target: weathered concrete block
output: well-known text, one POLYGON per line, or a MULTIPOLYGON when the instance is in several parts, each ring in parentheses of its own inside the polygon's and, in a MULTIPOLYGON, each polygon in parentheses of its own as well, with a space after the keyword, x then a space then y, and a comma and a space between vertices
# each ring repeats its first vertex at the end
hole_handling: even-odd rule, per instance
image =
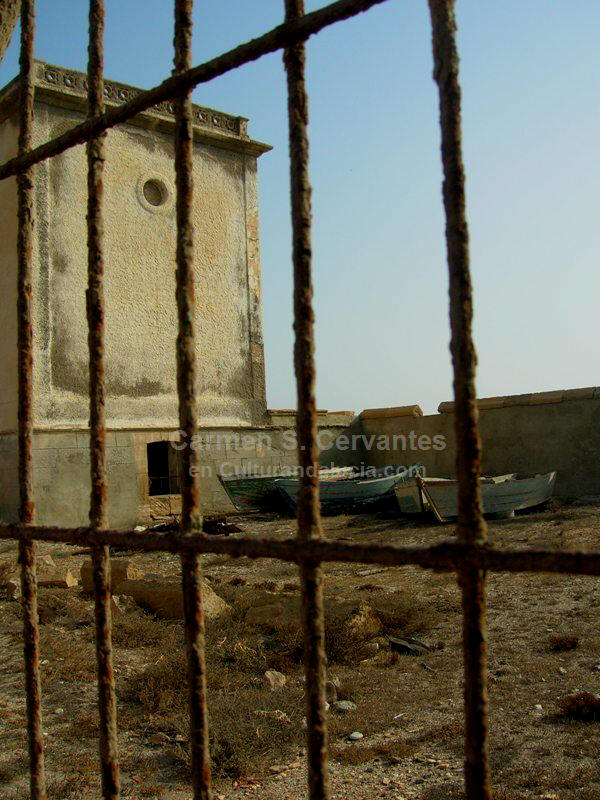
POLYGON ((78 585, 78 579, 72 574, 70 570, 65 570, 57 573, 43 576, 38 579, 38 584, 40 587, 53 588, 73 588, 78 585))
POLYGON ((65 448, 75 448, 79 445, 76 432, 54 433, 46 433, 42 432, 36 434, 33 439, 33 448, 36 450, 51 448, 53 449, 58 447, 60 442, 60 447, 65 448))
POLYGON ((594 399, 594 394, 598 389, 598 387, 584 387, 574 389, 564 390, 563 395, 563 401, 594 399))
POLYGON ((482 410, 504 407, 505 403, 505 396, 495 396, 497 397, 483 398, 478 400, 477 403, 479 409, 482 410))
POLYGON ((505 396, 505 400, 504 405, 505 407, 525 405, 529 405, 530 404, 532 393, 526 393, 528 394, 510 395, 505 396))
MULTIPOLYGON (((163 619, 183 619, 183 599, 181 582, 175 579, 157 578, 149 580, 128 580, 119 584, 119 594, 130 595, 137 604, 163 619)), ((230 608, 228 604, 212 590, 208 584, 203 582, 202 587, 202 606, 205 617, 210 620, 219 616, 230 608)))
POLYGON ((15 579, 10 579, 4 584, 3 588, 5 595, 6 599, 10 601, 18 601, 21 597, 21 590, 19 581, 15 579))
POLYGON ((87 448, 89 449, 89 432, 85 431, 77 431, 76 434, 77 443, 77 447, 84 449, 87 448))
MULTIPOLYGON (((122 583, 126 581, 142 579, 144 576, 144 572, 129 560, 115 559, 110 559, 111 575, 110 587, 113 593, 120 589, 122 583)), ((80 575, 83 590, 89 593, 93 593, 94 589, 93 576, 93 567, 92 560, 90 559, 82 564, 80 575)), ((121 595, 129 593, 120 591, 121 595)))
POLYGON ((411 416, 423 416, 423 412, 419 405, 415 404, 400 407, 378 408, 365 409, 361 412, 360 417, 362 419, 368 419, 387 418, 411 416))
POLYGON ((534 393, 530 395, 529 404, 533 405, 562 402, 564 393, 561 389, 558 391, 554 391, 534 393))
POLYGON ((282 673, 272 669, 265 671, 263 678, 263 685, 268 689, 273 692, 277 691, 285 687, 287 683, 287 677, 282 673))
POLYGON ((125 447, 107 446, 106 454, 107 460, 107 464, 110 466, 120 464, 135 464, 135 456, 132 447, 125 447))

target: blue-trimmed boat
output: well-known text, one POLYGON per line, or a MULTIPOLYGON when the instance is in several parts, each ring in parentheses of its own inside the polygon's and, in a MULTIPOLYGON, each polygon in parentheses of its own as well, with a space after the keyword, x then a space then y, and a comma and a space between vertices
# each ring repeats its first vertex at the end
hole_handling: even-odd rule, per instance
MULTIPOLYGON (((381 469, 358 473, 345 479, 321 480, 319 485, 321 508, 322 513, 329 515, 339 513, 356 513, 375 510, 388 504, 390 500, 394 503, 394 488, 414 474, 418 467, 407 468, 391 466, 381 469)), ((297 509, 297 499, 300 487, 299 478, 289 479, 275 480, 275 485, 289 508, 295 513, 297 509)))
MULTIPOLYGON (((289 470, 286 474, 264 475, 239 475, 228 477, 218 476, 221 484, 235 508, 239 511, 272 511, 287 507, 275 485, 278 480, 289 476, 289 470)), ((319 475, 321 481, 344 479, 350 478, 356 473, 356 469, 351 466, 321 469, 319 475)))

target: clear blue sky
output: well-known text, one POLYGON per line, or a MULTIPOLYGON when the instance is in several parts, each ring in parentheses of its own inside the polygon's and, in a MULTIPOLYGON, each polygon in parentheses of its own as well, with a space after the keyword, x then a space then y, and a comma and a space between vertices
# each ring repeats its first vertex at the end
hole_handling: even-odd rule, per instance
MULTIPOLYGON (((458 0, 464 120, 464 146, 479 359, 478 394, 484 396, 600 384, 597 323, 600 290, 599 157, 600 130, 600 4, 584 0, 458 0)), ((317 317, 318 401, 321 408, 347 409, 420 403, 427 413, 452 394, 448 347, 447 283, 440 188, 441 175, 436 93, 432 79, 429 25, 426 0, 392 0, 309 41, 311 169, 314 192, 314 275, 317 317)), ((250 118, 251 136, 275 145, 260 161, 260 199, 265 341, 269 407, 294 407, 288 160, 284 78, 280 53, 195 90, 194 101, 250 118)), ((145 88, 159 82, 171 70, 171 0, 107 0, 106 75, 145 88)), ((257 35, 282 21, 282 0, 205 0, 197 2, 194 59, 196 63, 257 35)), ((86 58, 86 4, 82 0, 38 0, 37 58, 84 71, 86 58)), ((16 73, 17 51, 14 41, 0 68, 1 85, 16 73)), ((307 1, 307 11, 325 4, 307 1)))

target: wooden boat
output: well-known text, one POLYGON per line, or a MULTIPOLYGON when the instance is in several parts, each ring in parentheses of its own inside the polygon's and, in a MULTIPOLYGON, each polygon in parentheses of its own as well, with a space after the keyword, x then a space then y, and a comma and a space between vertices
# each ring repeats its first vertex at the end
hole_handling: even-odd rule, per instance
MULTIPOLYGON (((229 477, 218 476, 221 483, 229 498, 238 511, 273 510, 282 507, 281 496, 274 483, 279 479, 289 476, 289 470, 285 475, 281 473, 272 475, 240 475, 229 477)), ((344 467, 320 469, 320 480, 334 480, 348 478, 355 474, 355 467, 344 467)))
MULTIPOLYGON (((556 477, 556 471, 545 474, 537 475, 523 475, 515 473, 492 477, 482 477, 480 483, 481 494, 484 514, 502 517, 512 516, 515 511, 537 506, 549 500, 553 493, 556 477)), ((420 513, 427 510, 433 511, 437 518, 441 521, 458 516, 458 501, 457 480, 416 476, 396 485, 395 492, 401 512, 408 514, 420 513)))
MULTIPOLYGON (((323 514, 333 514, 341 512, 354 513, 358 511, 371 510, 376 506, 394 497, 394 487, 414 472, 403 467, 389 467, 374 471, 375 477, 363 477, 359 474, 346 479, 320 481, 320 492, 321 510, 323 514)), ((300 487, 300 479, 278 479, 275 483, 276 488, 281 494, 289 508, 295 513, 297 508, 297 498, 300 487)))

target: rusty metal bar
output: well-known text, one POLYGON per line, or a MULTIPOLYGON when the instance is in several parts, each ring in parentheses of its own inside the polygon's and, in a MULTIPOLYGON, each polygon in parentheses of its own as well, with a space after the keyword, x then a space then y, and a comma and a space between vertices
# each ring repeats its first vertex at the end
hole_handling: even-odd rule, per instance
POLYGON ((452 540, 426 547, 390 546, 367 544, 352 544, 345 541, 323 540, 299 541, 249 537, 230 538, 210 536, 198 536, 183 538, 177 531, 162 533, 150 531, 97 530, 87 527, 65 529, 46 526, 25 526, 0 524, 0 540, 12 540, 57 542, 83 547, 93 544, 105 544, 138 552, 159 552, 226 555, 235 558, 267 558, 295 563, 305 561, 342 562, 360 564, 376 564, 392 567, 412 565, 442 571, 455 571, 466 564, 489 571, 517 573, 521 572, 563 574, 600 575, 600 551, 563 551, 494 549, 484 546, 465 545, 452 540))
POLYGON ((205 63, 184 71, 182 75, 174 75, 152 89, 143 92, 122 105, 111 109, 93 120, 87 120, 58 137, 38 147, 26 155, 12 159, 0 166, 0 180, 15 175, 19 171, 63 152, 73 146, 81 144, 111 127, 124 122, 183 91, 191 90, 198 84, 208 82, 230 71, 280 49, 291 46, 335 23, 350 18, 388 0, 340 0, 308 14, 293 23, 280 25, 259 37, 235 48, 205 63))
MULTIPOLYGON (((300 42, 284 50, 283 57, 287 76, 292 228, 293 239, 294 299, 294 327, 295 333, 294 356, 297 391, 297 417, 298 455, 301 474, 298 501, 298 541, 305 544, 322 537, 318 474, 319 454, 317 443, 317 417, 315 393, 316 370, 314 356, 314 312, 312 304, 311 188, 309 179, 308 100, 305 84, 305 43, 300 42)), ((304 639, 304 661, 306 678, 308 786, 310 800, 325 800, 330 796, 327 766, 327 727, 325 705, 325 645, 322 566, 318 560, 304 560, 300 566, 304 639)), ((286 23, 292 24, 304 15, 304 0, 285 0, 286 23)))
MULTIPOLYGON (((89 363, 90 437, 91 478, 90 523, 92 527, 103 528, 107 527, 106 510, 107 487, 105 447, 106 443, 104 334, 105 329, 104 276, 104 224, 103 215, 105 144, 106 134, 102 133, 87 143, 88 183, 88 205, 87 209, 88 243, 88 285, 86 298, 88 329, 89 363)), ((88 118, 102 113, 104 108, 103 79, 104 0, 89 0, 88 89, 88 118)))
POLYGON ((322 540, 317 469, 318 460, 311 266, 311 191, 308 174, 308 100, 304 82, 305 39, 329 25, 364 11, 386 0, 341 0, 305 16, 303 0, 285 0, 286 22, 258 38, 197 67, 191 68, 192 0, 175 0, 175 69, 172 77, 117 108, 104 112, 102 67, 103 55, 104 0, 90 0, 90 32, 88 74, 88 120, 32 151, 34 1, 23 0, 21 15, 21 106, 18 156, 0 167, 0 179, 18 175, 18 324, 20 524, 0 526, 0 539, 18 539, 22 581, 31 795, 36 800, 46 799, 41 722, 35 540, 91 546, 94 566, 95 605, 103 798, 116 800, 120 797, 110 611, 110 543, 140 551, 166 551, 181 554, 189 689, 192 776, 195 800, 210 799, 210 770, 200 555, 206 553, 271 558, 300 564, 307 698, 309 793, 312 800, 328 798, 322 561, 365 563, 456 571, 462 591, 465 680, 465 787, 468 800, 490 800, 487 729, 485 570, 600 575, 600 552, 496 550, 488 547, 479 491, 481 449, 475 391, 476 356, 472 336, 472 299, 461 143, 460 93, 454 0, 429 0, 433 37, 434 75, 439 88, 450 299, 451 343, 454 379, 459 517, 456 540, 428 547, 393 547, 322 540), (288 84, 294 275, 295 365, 297 382, 299 463, 303 467, 298 506, 298 533, 295 541, 208 538, 202 534, 196 450, 183 449, 181 531, 170 533, 107 530, 106 505, 103 258, 102 196, 105 131, 167 99, 175 98, 175 166, 177 190, 177 305, 178 309, 177 370, 180 427, 189 440, 197 432, 192 201, 192 145, 191 88, 283 47, 288 84), (32 255, 33 249, 33 165, 84 142, 88 142, 88 277, 87 308, 89 332, 91 495, 89 527, 68 529, 34 525, 32 465, 33 389, 32 255))
MULTIPOLYGON (((472 289, 469 262, 469 245, 465 206, 465 182, 461 142, 461 94, 458 76, 459 60, 456 42, 456 25, 453 0, 429 0, 432 29, 434 76, 439 88, 441 147, 444 178, 443 193, 446 222, 446 238, 449 273, 451 348, 454 376, 456 456, 456 470, 458 481, 459 515, 457 533, 459 542, 469 545, 484 545, 487 538, 487 528, 483 517, 479 485, 481 445, 479 434, 475 384, 476 355, 472 335, 472 289)), ((465 788, 467 800, 490 800, 488 750, 487 639, 485 611, 485 571, 466 564, 457 573, 462 592, 465 731, 465 788)))
MULTIPOLYGON (((179 428, 185 432, 186 441, 190 442, 198 429, 196 390, 196 365, 193 228, 192 215, 193 193, 193 142, 191 90, 187 89, 175 99, 175 147, 177 248, 176 293, 179 329, 177 340, 177 380, 179 404, 179 428)), ((204 618, 202 604, 202 576, 199 554, 185 553, 181 555, 182 579, 188 672, 192 781, 195 800, 209 800, 211 780, 206 682, 204 618)), ((198 453, 191 446, 182 450, 181 491, 182 499, 181 538, 202 536, 202 525, 198 471, 198 453)), ((193 25, 193 0, 175 0, 174 73, 179 75, 190 68, 193 25)))
MULTIPOLYGON (((87 142, 88 182, 88 286, 86 298, 88 327, 89 367, 91 497, 90 495, 90 526, 96 529, 107 528, 106 506, 107 494, 106 453, 104 333, 104 264, 103 183, 105 132, 87 142)), ((117 800, 120 796, 120 779, 118 759, 116 702, 113 663, 109 547, 104 544, 92 546, 99 711, 100 723, 99 738, 102 784, 103 800, 117 800)), ((90 0, 89 10, 88 81, 88 117, 100 114, 104 111, 103 52, 104 20, 104 0, 90 0)))
MULTIPOLYGON (((33 525, 35 516, 32 450, 33 424, 33 276, 34 198, 33 169, 29 168, 17 176, 18 227, 17 240, 18 275, 17 279, 18 337, 18 444, 19 460, 18 473, 20 497, 19 518, 23 526, 33 525)), ((39 636, 37 603, 36 548, 32 541, 20 540, 18 558, 21 568, 21 576, 28 741, 30 765, 30 793, 32 800, 45 800, 46 796, 41 709, 41 690, 39 664, 39 636)), ((23 0, 21 4, 20 97, 18 153, 20 157, 30 151, 33 140, 34 56, 35 8, 34 0, 23 0)))

